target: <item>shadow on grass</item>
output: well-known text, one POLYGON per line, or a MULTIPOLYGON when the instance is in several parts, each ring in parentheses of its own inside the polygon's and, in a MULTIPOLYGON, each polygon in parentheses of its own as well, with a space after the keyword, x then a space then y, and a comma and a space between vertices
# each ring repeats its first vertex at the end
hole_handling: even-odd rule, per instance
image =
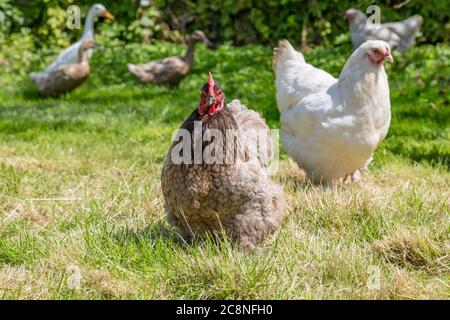
POLYGON ((201 235, 186 238, 174 227, 172 227, 163 221, 159 221, 150 225, 143 229, 139 230, 126 229, 116 232, 113 236, 114 241, 121 246, 132 243, 138 247, 144 245, 152 247, 156 244, 161 244, 167 247, 171 247, 176 250, 188 251, 187 250, 209 247, 209 249, 216 253, 233 248, 239 248, 226 234, 225 230, 215 233, 208 233, 201 235))
POLYGON ((168 225, 163 221, 159 221, 149 225, 143 229, 135 230, 128 228, 119 231, 114 234, 113 239, 118 243, 123 245, 130 242, 136 244, 141 244, 159 242, 171 243, 179 247, 187 248, 189 244, 175 229, 168 225))

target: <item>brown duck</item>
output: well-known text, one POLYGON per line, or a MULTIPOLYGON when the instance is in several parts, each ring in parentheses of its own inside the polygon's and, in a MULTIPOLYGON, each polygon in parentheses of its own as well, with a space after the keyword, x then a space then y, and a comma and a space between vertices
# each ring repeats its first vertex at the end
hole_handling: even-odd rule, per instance
POLYGON ((143 83, 164 84, 174 85, 179 83, 184 78, 188 75, 192 68, 194 61, 194 56, 195 44, 202 41, 210 48, 214 47, 202 31, 195 31, 191 36, 188 43, 188 48, 185 56, 174 56, 165 58, 140 65, 128 64, 128 70, 132 73, 143 83))
POLYGON ((95 44, 93 40, 84 40, 79 49, 79 59, 78 63, 71 63, 62 65, 56 68, 55 70, 38 74, 33 72, 30 76, 35 82, 41 95, 46 96, 56 96, 73 90, 86 80, 90 73, 90 68, 88 58, 88 54, 89 50, 94 48, 95 44))

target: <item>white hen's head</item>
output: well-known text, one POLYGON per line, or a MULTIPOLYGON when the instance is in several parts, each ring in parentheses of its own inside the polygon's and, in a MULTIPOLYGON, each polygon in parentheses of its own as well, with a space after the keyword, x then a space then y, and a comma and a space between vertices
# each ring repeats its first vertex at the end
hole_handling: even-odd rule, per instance
POLYGON ((393 62, 393 58, 391 52, 389 44, 387 42, 380 40, 368 40, 355 50, 349 58, 346 63, 339 77, 354 77, 355 73, 359 70, 376 70, 384 72, 383 64, 387 61, 391 63, 393 62))
POLYGON ((387 42, 380 40, 368 40, 361 45, 357 50, 361 50, 364 54, 363 53, 363 58, 367 58, 371 63, 378 66, 384 64, 387 60, 389 63, 393 63, 393 59, 390 48, 389 44, 387 42))
POLYGON ((348 22, 350 26, 361 27, 365 24, 367 20, 367 16, 361 11, 357 9, 351 8, 347 10, 346 10, 344 15, 344 19, 348 22))

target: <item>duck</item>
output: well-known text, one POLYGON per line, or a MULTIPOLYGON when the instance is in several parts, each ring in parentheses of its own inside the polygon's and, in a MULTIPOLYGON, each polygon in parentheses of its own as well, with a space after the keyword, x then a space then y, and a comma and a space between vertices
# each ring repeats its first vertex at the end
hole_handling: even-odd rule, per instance
POLYGON ((193 66, 194 60, 194 56, 195 44, 199 42, 204 42, 211 50, 214 46, 202 31, 198 30, 191 35, 188 43, 188 47, 185 56, 173 56, 164 58, 140 65, 128 64, 129 71, 133 74, 143 83, 150 83, 158 85, 175 85, 182 81, 190 72, 193 66))
MULTIPOLYGON (((94 4, 89 10, 86 18, 83 32, 81 38, 76 42, 61 52, 55 61, 48 66, 46 70, 41 73, 30 72, 29 76, 34 80, 40 78, 47 75, 52 72, 56 70, 61 66, 66 64, 70 64, 77 63, 79 58, 80 47, 85 40, 89 40, 94 41, 94 20, 99 17, 103 17, 109 20, 114 20, 114 16, 106 9, 104 5, 100 4, 94 4)), ((92 50, 88 50, 88 58, 92 57, 92 50)))
POLYGON ((40 93, 43 97, 56 96, 71 91, 80 85, 86 80, 90 73, 90 68, 88 56, 89 51, 96 47, 96 46, 93 40, 87 39, 82 42, 79 48, 78 61, 74 63, 65 64, 50 72, 40 75, 34 79, 40 93))

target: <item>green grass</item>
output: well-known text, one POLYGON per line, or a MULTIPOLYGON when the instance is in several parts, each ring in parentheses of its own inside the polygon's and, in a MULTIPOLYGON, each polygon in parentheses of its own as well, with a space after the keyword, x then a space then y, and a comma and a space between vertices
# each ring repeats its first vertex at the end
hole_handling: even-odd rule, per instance
MULTIPOLYGON (((0 81, 0 299, 64 299, 185 298, 201 299, 218 298, 355 299, 450 298, 450 266, 449 163, 450 147, 449 68, 450 48, 446 45, 418 47, 403 57, 395 57, 395 64, 387 69, 390 79, 393 120, 389 135, 377 152, 370 171, 358 185, 328 190, 307 184, 300 172, 283 152, 280 173, 274 178, 284 185, 288 200, 288 214, 279 232, 251 255, 245 255, 225 240, 219 243, 206 239, 188 246, 165 221, 159 180, 161 167, 172 133, 196 106, 200 88, 211 69, 229 99, 236 98, 264 115, 271 127, 279 128, 279 117, 275 102, 270 49, 257 46, 233 48, 226 45, 212 52, 198 46, 197 62, 191 75, 177 87, 159 87, 139 85, 126 70, 126 62, 142 62, 183 51, 181 47, 165 44, 146 46, 133 44, 97 52, 92 62, 93 74, 84 85, 72 93, 55 99, 41 99, 34 91, 33 85, 24 75, 31 67, 2 74, 0 81), (370 287, 373 267, 380 272, 380 287, 370 287), (81 286, 77 289, 70 285, 79 272, 81 286)), ((347 46, 335 48, 317 48, 306 55, 308 60, 337 76, 350 51, 347 46)), ((33 69, 42 67, 52 56, 36 59, 33 69)))

